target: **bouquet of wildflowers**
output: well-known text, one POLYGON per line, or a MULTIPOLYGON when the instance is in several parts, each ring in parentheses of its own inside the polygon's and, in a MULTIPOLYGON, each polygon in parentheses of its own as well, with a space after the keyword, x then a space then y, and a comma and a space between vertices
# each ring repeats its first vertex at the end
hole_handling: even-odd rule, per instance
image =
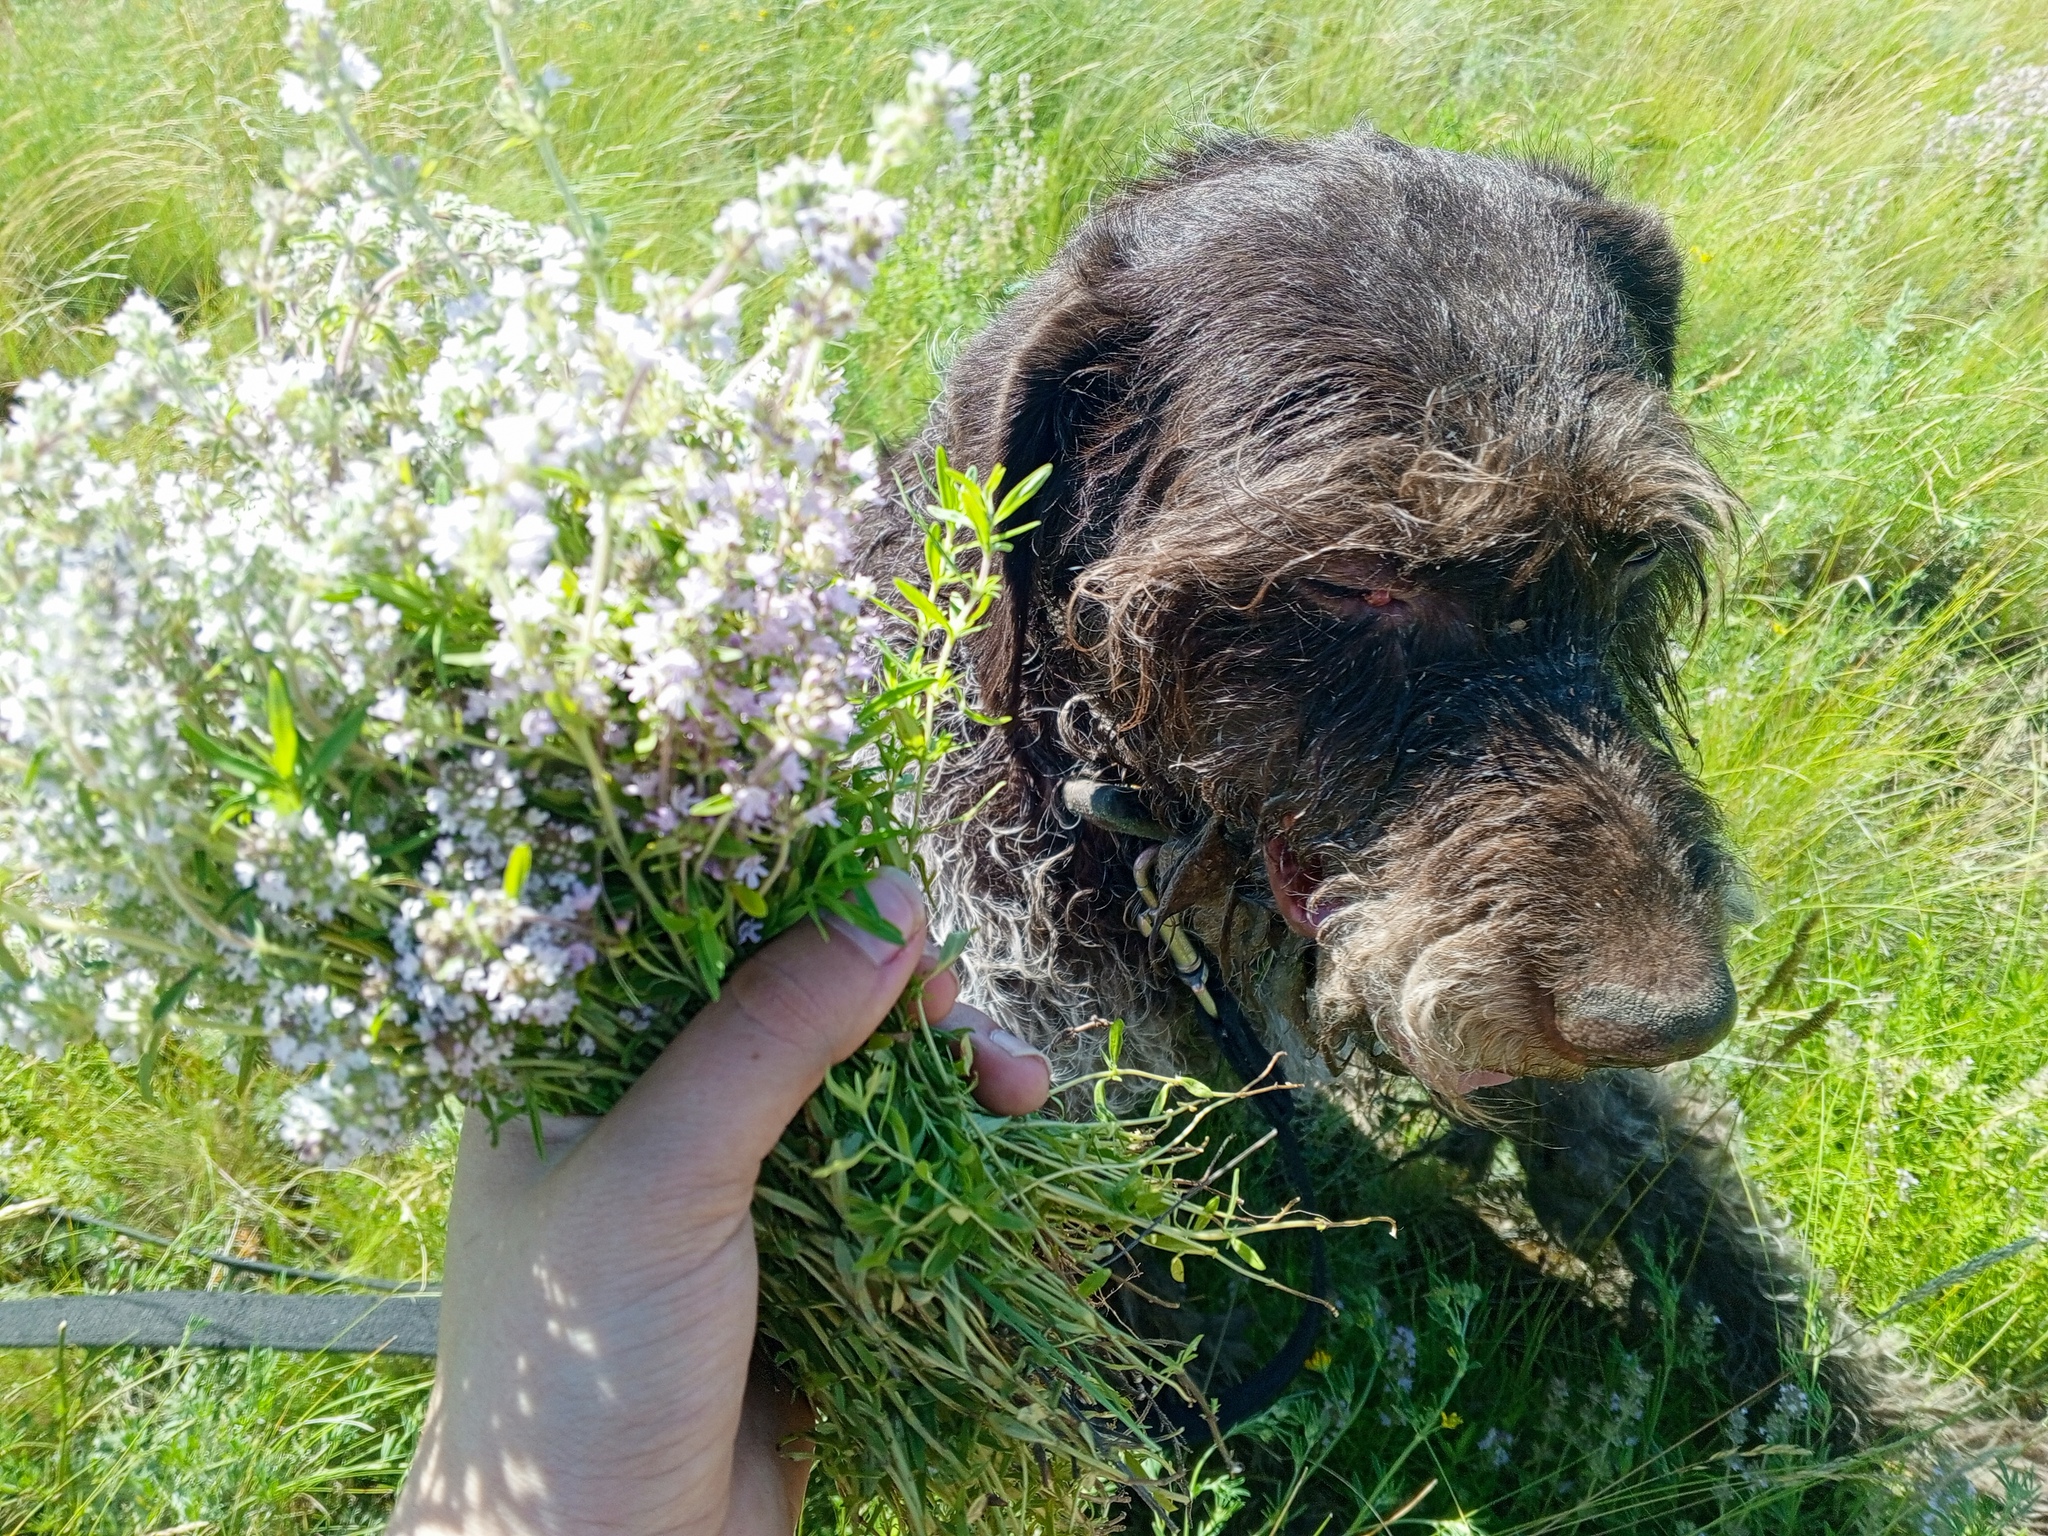
MULTIPOLYGON (((417 164, 368 145, 352 110, 379 73, 317 0, 290 0, 284 102, 316 125, 258 201, 259 239, 227 272, 245 295, 254 346, 228 356, 138 295, 109 322, 113 358, 91 376, 27 382, 0 437, 0 1043, 49 1056, 95 1039, 143 1078, 172 1037, 293 1075, 277 1129, 305 1157, 332 1163, 397 1143, 453 1097, 493 1119, 605 1110, 765 937, 830 912, 876 927, 860 883, 879 862, 912 867, 923 777, 945 752, 953 649, 994 600, 996 560, 1034 488, 940 470, 926 533, 928 586, 890 593, 897 639, 882 636, 877 594, 843 568, 856 522, 881 496, 873 454, 845 442, 832 357, 903 217, 883 178, 968 124, 976 73, 941 51, 918 55, 905 101, 878 112, 864 162, 789 160, 718 218, 713 266, 697 279, 608 269, 601 223, 563 179, 548 136, 554 73, 523 81, 506 31, 513 0, 489 0, 502 77, 493 105, 508 133, 533 145, 561 189, 565 222, 538 226, 424 185, 417 164), (756 305, 746 282, 779 274, 756 305)), ((1142 1120, 999 1121, 976 1114, 956 1055, 923 1029, 894 1028, 834 1074, 763 1174, 764 1330, 821 1413, 817 1442, 831 1492, 919 1531, 996 1512, 1018 1529, 1081 1513, 1164 1466, 1144 1400, 1181 1382, 1178 1359, 1124 1334, 1090 1296, 1132 1242, 1256 1261, 1234 1199, 1188 1200, 1172 1169, 1190 1153, 1187 1084, 1142 1120)))
MULTIPOLYGON (((536 227, 419 185, 415 167, 364 147, 348 108, 378 72, 312 0, 294 0, 284 99, 329 129, 261 199, 261 243, 229 272, 252 295, 257 347, 223 359, 139 295, 109 324, 117 355, 90 378, 27 383, 0 445, 0 499, 8 507, 0 728, 22 759, 23 790, 0 858, 40 875, 33 912, 15 900, 20 977, 0 995, 0 1039, 41 1052, 95 1034, 120 1058, 148 1060, 167 1030, 196 1019, 255 1032, 282 1066, 309 1072, 281 1127, 305 1156, 336 1161, 402 1138, 448 1093, 487 1108, 603 1109, 744 950, 859 881, 892 764, 851 769, 859 690, 880 664, 867 588, 841 571, 854 518, 879 495, 872 456, 843 442, 825 348, 847 329, 901 213, 875 182, 966 100, 973 73, 938 53, 920 61, 907 105, 880 114, 866 164, 789 162, 719 220, 724 258, 699 282, 641 273, 631 312, 590 297, 600 248, 576 205, 569 226, 536 227), (742 352, 739 273, 802 261, 781 302, 742 352)), ((538 135, 546 101, 508 76, 501 115, 538 135)))

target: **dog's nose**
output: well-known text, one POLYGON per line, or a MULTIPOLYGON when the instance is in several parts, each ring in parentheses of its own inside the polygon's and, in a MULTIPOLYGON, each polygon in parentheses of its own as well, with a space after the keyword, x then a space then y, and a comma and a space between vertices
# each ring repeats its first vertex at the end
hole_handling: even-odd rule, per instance
POLYGON ((1702 975, 1689 984, 1640 987, 1604 982, 1589 983, 1556 998, 1556 1028, 1565 1041, 1599 1065, 1650 1066, 1691 1058, 1710 1048, 1731 1029, 1737 1010, 1737 995, 1726 960, 1715 957, 1702 975))

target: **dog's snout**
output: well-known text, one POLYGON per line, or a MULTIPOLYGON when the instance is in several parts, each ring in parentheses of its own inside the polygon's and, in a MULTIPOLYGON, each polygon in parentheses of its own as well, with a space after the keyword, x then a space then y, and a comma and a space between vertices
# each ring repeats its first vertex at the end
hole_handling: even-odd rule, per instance
POLYGON ((1563 1040, 1593 1063, 1604 1065, 1650 1066, 1691 1058, 1710 1048, 1731 1029, 1737 1010, 1737 995, 1727 963, 1717 954, 1686 982, 1642 985, 1604 981, 1590 982, 1557 999, 1556 1028, 1563 1040))

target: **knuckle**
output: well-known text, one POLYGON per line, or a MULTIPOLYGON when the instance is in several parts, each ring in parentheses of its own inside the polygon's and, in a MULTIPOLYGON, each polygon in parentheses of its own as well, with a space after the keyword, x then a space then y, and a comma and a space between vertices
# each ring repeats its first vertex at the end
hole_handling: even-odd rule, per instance
POLYGON ((795 957, 766 952, 734 974, 725 991, 732 1008, 749 1030, 778 1048, 815 1060, 819 1072, 844 1051, 844 1037, 852 1025, 869 1021, 867 1015, 881 1011, 872 1004, 873 983, 847 985, 847 979, 819 977, 796 962, 795 957))

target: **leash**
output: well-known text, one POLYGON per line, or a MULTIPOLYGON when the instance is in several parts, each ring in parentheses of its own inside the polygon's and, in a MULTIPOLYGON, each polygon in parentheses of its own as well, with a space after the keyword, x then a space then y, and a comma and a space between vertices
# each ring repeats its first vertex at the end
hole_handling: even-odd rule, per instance
POLYGON ((435 1353, 439 1303, 436 1284, 321 1271, 217 1252, 86 1212, 64 1208, 48 1197, 12 1202, 0 1186, 0 1224, 32 1217, 64 1225, 96 1228, 236 1271, 385 1293, 376 1296, 181 1289, 0 1298, 0 1349, 82 1347, 164 1348, 182 1346, 237 1350, 264 1348, 299 1352, 431 1356, 435 1353))
MULTIPOLYGON (((1173 838, 1129 789, 1085 780, 1069 780, 1061 785, 1061 801, 1071 813, 1093 825, 1148 844, 1132 864, 1140 905, 1136 924, 1141 934, 1158 945, 1183 986, 1190 992, 1211 1042, 1251 1094, 1252 1102, 1273 1132, 1286 1178, 1302 1210, 1316 1208, 1314 1187, 1300 1139, 1296 1087, 1274 1080, 1281 1055, 1268 1051, 1244 1011, 1214 969, 1204 945, 1168 907, 1155 884, 1161 853, 1173 838)), ((1275 1404, 1314 1351, 1326 1318, 1340 1307, 1332 1292, 1324 1232, 1311 1228, 1311 1301, 1304 1303, 1289 1337, 1263 1366, 1239 1382, 1212 1393, 1207 1405, 1158 1400, 1154 1406, 1168 1423, 1185 1434, 1227 1431, 1275 1404)), ((1177 875, 1194 856, 1192 849, 1171 873, 1177 875)))
POLYGON ((231 1350, 268 1349, 313 1353, 431 1356, 436 1353, 439 1298, 414 1294, 396 1295, 283 1294, 255 1291, 166 1290, 19 1298, 0 1301, 0 1348, 122 1347, 129 1348, 194 1347, 231 1350))

